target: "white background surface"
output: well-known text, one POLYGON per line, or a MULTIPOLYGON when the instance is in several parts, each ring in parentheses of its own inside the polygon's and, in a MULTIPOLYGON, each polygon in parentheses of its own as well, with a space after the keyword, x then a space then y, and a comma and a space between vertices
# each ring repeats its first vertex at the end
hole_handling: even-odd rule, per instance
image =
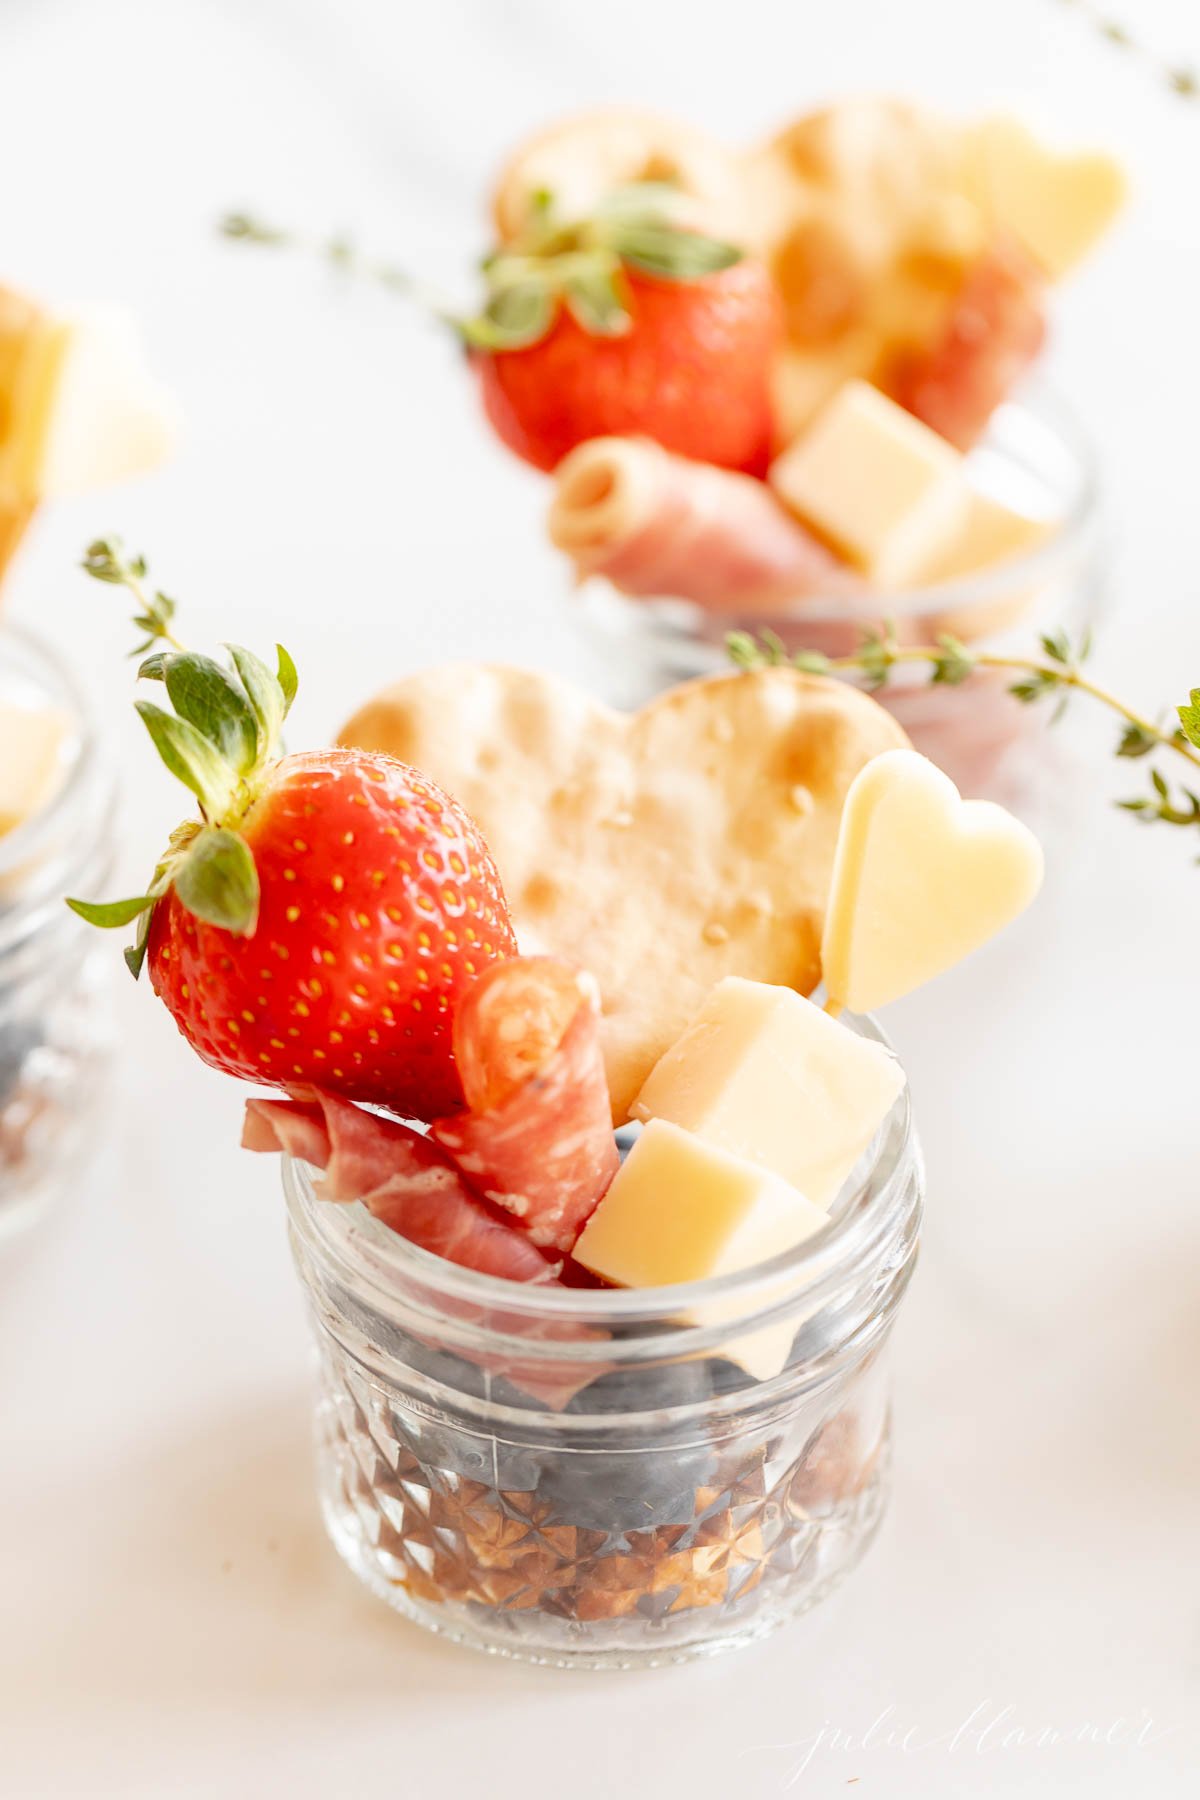
MULTIPOLYGON (((1199 1753, 1200 1188, 1196 1152, 1200 878, 1182 834, 1139 832, 1108 804, 1140 781, 1081 715, 1066 726, 1075 763, 1042 903, 1002 944, 888 1019, 910 1069, 931 1172, 925 1255, 898 1333, 896 1501, 877 1547, 840 1595, 786 1634, 733 1660, 637 1677, 560 1675, 486 1661, 417 1633, 358 1590, 320 1537, 308 1470, 307 1347, 272 1170, 235 1150, 242 1095, 195 1062, 146 992, 121 981, 123 1037, 107 1141, 59 1212, 0 1254, 0 1791, 6 1796, 550 1796, 1009 1795, 1192 1794, 1199 1753), (1087 1727, 1114 1741, 1002 1747, 1002 1732, 1087 1727)), ((1200 682, 1200 575, 1195 558, 1199 117, 1052 0, 816 0, 386 5, 350 0, 209 0, 199 5, 0 0, 0 269, 55 298, 125 297, 141 311, 154 364, 175 387, 189 423, 183 454, 152 483, 60 509, 40 523, 11 590, 12 614, 71 643, 110 717, 127 778, 125 880, 140 880, 178 806, 130 714, 124 606, 71 571, 88 536, 115 529, 149 555, 197 639, 286 640, 305 675, 292 741, 319 741, 382 678, 447 653, 539 658, 582 672, 562 570, 539 539, 542 481, 491 445, 450 346, 381 294, 343 290, 322 272, 218 244, 211 221, 235 203, 314 229, 344 225, 429 273, 459 282, 481 243, 481 193, 500 148, 541 117, 600 97, 661 103, 744 138, 830 92, 892 87, 967 107, 1013 100, 1071 132, 1113 137, 1129 155, 1138 202, 1114 244, 1060 299, 1052 369, 1100 440, 1120 530, 1119 611, 1098 660, 1113 681, 1153 708, 1200 682)), ((1200 57, 1195 0, 1139 0, 1136 19, 1154 43, 1200 57)))

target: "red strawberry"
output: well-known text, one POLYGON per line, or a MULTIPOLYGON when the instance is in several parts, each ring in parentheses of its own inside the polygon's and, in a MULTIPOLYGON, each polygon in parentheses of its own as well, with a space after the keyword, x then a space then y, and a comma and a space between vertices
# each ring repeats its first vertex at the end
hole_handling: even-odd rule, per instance
POLYGON ((407 1117, 430 1118, 462 1104, 462 1089, 451 1052, 451 1025, 457 1001, 479 971, 516 948, 498 877, 482 836, 459 807, 425 778, 386 755, 328 749, 285 757, 268 771, 259 797, 237 827, 258 871, 261 901, 252 937, 238 937, 193 915, 173 887, 154 909, 148 943, 151 984, 200 1056, 230 1073, 280 1086, 312 1083, 349 1099, 380 1104, 407 1117))
POLYGON ((766 266, 671 222, 673 199, 652 183, 617 194, 595 219, 567 229, 544 223, 528 243, 514 245, 489 263, 490 299, 482 317, 464 328, 474 353, 486 413, 501 439, 526 460, 549 471, 578 443, 603 435, 642 435, 692 459, 764 475, 771 448, 770 372, 782 338, 782 303, 766 266))
MULTIPOLYGON (((140 672, 165 683, 175 714, 141 702, 138 708, 167 763, 198 795, 202 817, 177 831, 147 895, 106 906, 70 902, 86 919, 108 927, 142 918, 138 946, 128 957, 136 974, 148 949, 152 984, 201 1058, 230 1073, 278 1087, 314 1087, 426 1120, 463 1106, 463 1093, 451 1046, 456 1003, 483 969, 517 949, 498 874, 479 830, 456 803, 423 775, 382 754, 336 749, 277 757, 277 736, 294 690, 294 670, 282 651, 278 676, 244 650, 232 649, 233 670, 187 651, 154 656, 140 672)), ((90 552, 115 581, 134 569, 104 546, 90 552)), ((158 636, 170 622, 150 606, 145 621, 158 636)))

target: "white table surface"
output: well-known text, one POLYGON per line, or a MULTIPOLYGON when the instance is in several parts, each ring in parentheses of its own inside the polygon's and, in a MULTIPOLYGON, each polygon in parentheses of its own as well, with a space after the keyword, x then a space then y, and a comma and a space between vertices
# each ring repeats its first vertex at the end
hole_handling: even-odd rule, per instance
MULTIPOLYGON (((1197 1146, 1200 872, 1184 834, 1139 831, 1109 804, 1141 779, 1106 756, 1108 729, 1078 715, 1063 728, 1074 765, 1042 902, 1002 943, 889 1019, 911 1073, 931 1171, 925 1253, 898 1332, 896 1493, 881 1539, 845 1590, 803 1623, 737 1659, 641 1676, 567 1676, 488 1661, 421 1635, 359 1590, 322 1540, 309 1479, 307 1342, 272 1171, 236 1150, 241 1093, 196 1063, 145 990, 120 981, 122 1041, 106 1141, 61 1209, 0 1254, 0 1791, 6 1796, 556 1796, 888 1795, 1179 1795, 1196 1792, 1200 1591, 1200 1204, 1197 1146)), ((130 713, 125 608, 71 570, 87 537, 114 529, 149 554, 197 637, 288 642, 305 676, 292 741, 319 741, 381 677, 451 653, 538 658, 586 677, 561 570, 539 536, 543 483, 490 443, 450 346, 384 296, 216 242, 213 217, 240 202, 297 225, 345 226, 435 275, 459 281, 480 241, 480 193, 499 149, 534 120, 592 99, 656 100, 743 137, 829 91, 894 87, 967 107, 1013 100, 1079 134, 1110 134, 1128 153, 1139 201, 1112 247, 1061 297, 1052 369, 1100 441, 1123 542, 1115 573, 1121 608, 1098 657, 1110 679, 1153 707, 1200 683, 1200 577, 1195 550, 1200 118, 1053 0, 745 1, 721 9, 659 0, 396 5, 349 0, 205 0, 205 4, 8 0, 0 8, 0 268, 57 298, 122 296, 140 308, 154 365, 175 385, 189 423, 183 454, 159 478, 57 510, 41 524, 13 582, 12 614, 72 644, 109 718, 127 780, 125 880, 139 880, 179 806, 130 713)), ((1200 56, 1195 0, 1125 3, 1154 43, 1200 56)))

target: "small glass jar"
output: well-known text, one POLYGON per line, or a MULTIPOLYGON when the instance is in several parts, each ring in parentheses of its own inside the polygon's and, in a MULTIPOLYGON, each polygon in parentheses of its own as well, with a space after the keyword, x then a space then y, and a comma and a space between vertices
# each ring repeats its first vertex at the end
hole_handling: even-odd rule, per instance
MULTIPOLYGON (((367 1587, 426 1628, 487 1652, 563 1667, 638 1667, 686 1661, 756 1640, 822 1599, 862 1557, 883 1515, 889 1480, 889 1332, 915 1263, 923 1174, 905 1094, 900 1098, 838 1198, 828 1228, 795 1251, 736 1275, 672 1289, 606 1290, 515 1284, 467 1271, 421 1251, 379 1224, 362 1206, 316 1201, 308 1169, 285 1159, 291 1239, 318 1346, 317 1458, 321 1505, 332 1543, 367 1587), (776 1371, 756 1380, 744 1364, 776 1371)), ((879 1037, 869 1020, 849 1020, 856 1030, 879 1037)))
POLYGON ((90 1138, 97 1099, 112 1043, 109 1004, 110 945, 65 907, 67 894, 100 895, 109 877, 114 835, 115 784, 85 698, 50 649, 22 630, 6 625, 0 632, 0 698, 22 706, 54 709, 68 722, 57 787, 37 814, 0 838, 0 1232, 22 1223, 68 1181, 77 1153, 90 1138))
MULTIPOLYGON (((1097 473, 1091 448, 1064 405, 1036 389, 1027 399, 1000 407, 983 442, 971 453, 972 478, 983 493, 1028 516, 1053 522, 1048 534, 1033 549, 961 578, 921 589, 807 600, 765 613, 712 611, 672 598, 630 599, 597 578, 582 590, 583 618, 613 704, 633 708, 681 680, 730 668, 725 640, 731 631, 775 631, 790 652, 807 649, 835 658, 853 654, 867 631, 891 630, 900 645, 934 644, 946 632, 981 653, 1039 655, 1038 633, 1063 628, 1075 642, 1094 628, 1106 609, 1097 473)), ((1022 804, 1047 753, 1047 709, 1024 706, 1006 691, 1015 675, 983 668, 957 687, 931 686, 927 665, 897 665, 877 696, 897 717, 916 747, 940 764, 964 791, 1022 804)))

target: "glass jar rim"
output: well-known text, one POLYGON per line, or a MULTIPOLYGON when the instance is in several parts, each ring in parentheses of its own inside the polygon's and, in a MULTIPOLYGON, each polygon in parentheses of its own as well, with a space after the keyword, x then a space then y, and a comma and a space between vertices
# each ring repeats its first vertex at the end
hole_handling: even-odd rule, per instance
POLYGON ((815 595, 770 608, 741 607, 718 611, 671 595, 630 597, 611 587, 601 575, 586 585, 603 593, 605 603, 652 616, 664 630, 686 636, 702 621, 725 632, 808 626, 839 626, 886 617, 897 622, 943 611, 966 614, 1028 584, 1036 586, 1089 541, 1099 517, 1102 488, 1096 451, 1076 414, 1051 386, 1039 381, 1022 390, 1019 398, 1003 403, 995 415, 1001 426, 1015 420, 1035 428, 1060 459, 1072 463, 1074 479, 1070 501, 1047 535, 1032 547, 967 575, 921 586, 873 589, 834 596, 815 595))
MULTIPOLYGON (((722 1319, 726 1335, 732 1318, 754 1320, 756 1302, 773 1310, 801 1299, 816 1306, 900 1229, 913 1205, 919 1210, 921 1181, 911 1182, 912 1171, 922 1167, 907 1082, 835 1201, 828 1225, 795 1247, 743 1270, 686 1284, 634 1289, 571 1288, 548 1282, 524 1283, 467 1269, 421 1248, 380 1223, 360 1204, 317 1200, 308 1166, 286 1155, 283 1159, 283 1180, 292 1228, 306 1247, 324 1262, 338 1264, 343 1277, 382 1296, 399 1298, 406 1280, 444 1300, 517 1319, 617 1326, 651 1325, 696 1313, 722 1319)), ((842 1014, 846 1025, 891 1050, 891 1045, 873 1018, 842 1014)), ((586 1345, 571 1351, 586 1356, 586 1345)))
MULTIPOLYGON (((31 662, 34 674, 45 678, 52 702, 58 702, 70 713, 77 740, 74 756, 50 800, 30 818, 21 822, 0 839, 0 878, 27 864, 68 817, 93 774, 99 747, 99 729, 95 710, 83 686, 66 663, 59 659, 48 642, 27 628, 6 622, 0 629, 0 658, 6 641, 16 644, 31 662)), ((19 891, 11 910, 22 910, 27 900, 19 891)), ((42 897, 36 894, 30 897, 36 902, 42 897)))

